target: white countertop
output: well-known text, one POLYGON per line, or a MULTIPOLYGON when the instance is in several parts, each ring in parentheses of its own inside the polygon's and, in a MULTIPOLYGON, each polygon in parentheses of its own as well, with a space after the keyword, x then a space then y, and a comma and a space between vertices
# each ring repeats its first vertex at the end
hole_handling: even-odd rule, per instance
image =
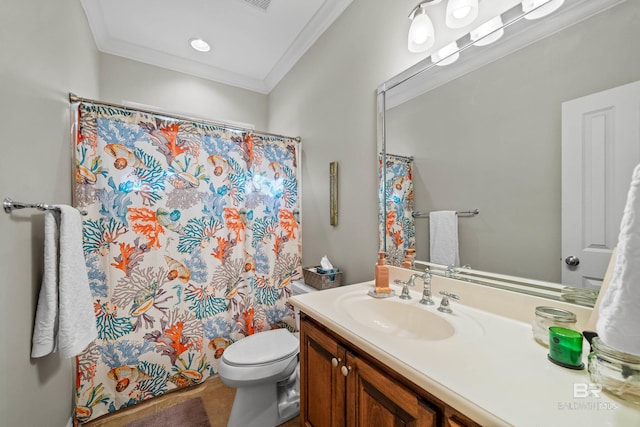
MULTIPOLYGON (((402 337, 397 334, 383 333, 354 319, 357 314, 345 308, 345 301, 361 300, 372 286, 372 281, 293 297, 289 300, 292 304, 333 331, 430 393, 484 426, 546 427, 551 426, 617 426, 621 427, 640 426, 640 407, 629 404, 602 392, 599 397, 590 392, 588 397, 581 397, 590 382, 587 370, 576 371, 560 367, 547 360, 548 349, 535 342, 532 336, 531 325, 454 302, 450 303, 454 314, 437 313, 439 298, 434 298, 437 304, 429 307, 419 305, 420 294, 412 291, 412 300, 405 302, 394 296, 393 302, 415 305, 451 321, 455 329, 468 328, 473 322, 475 333, 457 332, 452 338, 435 341, 402 337), (574 398, 574 386, 578 390, 574 398)), ((583 362, 587 365, 588 344, 584 343, 583 362)), ((399 296, 400 288, 392 285, 399 296)))

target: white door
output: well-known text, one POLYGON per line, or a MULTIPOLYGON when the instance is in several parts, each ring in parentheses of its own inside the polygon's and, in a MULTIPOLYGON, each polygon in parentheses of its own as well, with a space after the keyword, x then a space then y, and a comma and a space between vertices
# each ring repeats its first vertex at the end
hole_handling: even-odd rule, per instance
POLYGON ((598 290, 601 284, 613 249, 617 243, 619 229, 633 170, 640 161, 640 81, 566 102, 562 106, 562 284, 598 290))

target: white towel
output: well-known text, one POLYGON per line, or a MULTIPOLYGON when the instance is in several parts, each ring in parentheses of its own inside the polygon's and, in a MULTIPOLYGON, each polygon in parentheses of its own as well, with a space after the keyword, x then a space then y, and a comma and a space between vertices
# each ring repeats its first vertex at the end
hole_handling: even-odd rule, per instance
POLYGON ((634 170, 621 224, 617 249, 617 255, 612 279, 601 300, 598 319, 596 329, 601 339, 609 346, 623 352, 640 355, 640 209, 640 164, 634 170))
POLYGON ((438 264, 460 266, 458 243, 458 223, 456 211, 435 211, 429 213, 430 231, 430 262, 438 264))
POLYGON ((32 358, 41 357, 58 350, 62 358, 70 358, 80 353, 98 336, 92 298, 82 246, 82 224, 80 214, 77 209, 69 206, 57 206, 61 212, 47 211, 45 217, 44 275, 39 297, 32 341, 32 358))

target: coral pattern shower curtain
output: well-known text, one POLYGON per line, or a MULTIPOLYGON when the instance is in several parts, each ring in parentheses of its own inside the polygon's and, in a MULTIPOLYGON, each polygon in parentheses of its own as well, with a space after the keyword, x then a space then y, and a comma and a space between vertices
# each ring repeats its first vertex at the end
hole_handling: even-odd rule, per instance
POLYGON ((385 166, 386 170, 386 184, 382 185, 385 178, 383 173, 383 161, 382 154, 379 158, 379 176, 380 180, 379 191, 380 214, 379 229, 379 246, 382 251, 384 239, 386 239, 386 252, 388 265, 400 266, 405 254, 406 249, 415 249, 415 225, 413 215, 413 186, 412 159, 387 153, 385 166), (386 217, 382 217, 384 213, 383 204, 386 205, 386 217))
POLYGON ((292 308, 285 303, 290 293, 289 283, 301 277, 297 144, 293 139, 264 136, 83 102, 77 108, 75 155, 76 176, 74 190, 75 204, 88 213, 83 217, 84 247, 99 334, 98 339, 77 358, 76 397, 76 418, 80 423, 175 389, 198 384, 217 371, 217 360, 228 345, 248 335, 273 328, 296 328, 292 308))

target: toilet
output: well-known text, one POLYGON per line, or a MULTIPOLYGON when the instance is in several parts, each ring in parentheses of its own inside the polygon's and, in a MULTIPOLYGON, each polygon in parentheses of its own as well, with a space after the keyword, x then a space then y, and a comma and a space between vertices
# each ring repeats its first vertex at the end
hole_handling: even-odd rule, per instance
MULTIPOLYGON (((223 383, 237 389, 227 427, 274 427, 285 422, 299 414, 299 338, 297 333, 292 333, 285 329, 275 329, 248 336, 227 347, 218 363, 218 373, 223 383)), ((293 295, 317 291, 301 282, 296 281, 292 283, 293 295)), ((299 314, 296 309, 296 323, 299 329, 299 314)))

